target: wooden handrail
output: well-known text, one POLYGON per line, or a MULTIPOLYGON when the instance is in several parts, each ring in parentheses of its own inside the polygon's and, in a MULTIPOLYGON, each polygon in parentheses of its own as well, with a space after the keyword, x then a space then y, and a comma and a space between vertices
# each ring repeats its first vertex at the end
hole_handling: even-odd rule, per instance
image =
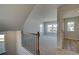
POLYGON ((35 35, 36 35, 37 39, 36 40, 36 51, 37 55, 40 55, 39 43, 39 41, 40 33, 38 32, 36 33, 29 33, 35 35))
POLYGON ((29 33, 35 35, 36 35, 37 39, 36 40, 36 51, 37 55, 40 55, 39 43, 39 41, 40 33, 38 32, 36 33, 29 33))
MULTIPOLYGON (((31 34, 36 36, 36 51, 37 55, 40 55, 39 43, 39 41, 40 33, 38 32, 36 33, 28 33, 26 34, 31 34)), ((22 33, 23 35, 23 30, 22 33)))
POLYGON ((37 46, 38 44, 37 49, 37 54, 40 55, 39 43, 39 40, 40 34, 41 33, 37 32, 37 46))
POLYGON ((37 55, 40 55, 39 43, 39 41, 40 33, 38 32, 36 33, 29 33, 35 35, 36 35, 37 39, 36 40, 36 51, 37 55))

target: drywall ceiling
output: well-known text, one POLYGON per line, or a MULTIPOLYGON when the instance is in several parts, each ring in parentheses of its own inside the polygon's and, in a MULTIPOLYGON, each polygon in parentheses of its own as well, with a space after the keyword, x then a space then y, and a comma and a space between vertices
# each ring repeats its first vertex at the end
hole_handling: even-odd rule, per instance
POLYGON ((61 11, 63 14, 63 18, 67 18, 72 17, 79 16, 79 4, 69 4, 67 5, 63 5, 61 8, 62 11, 61 11))
POLYGON ((46 20, 50 19, 49 20, 51 19, 56 20, 57 18, 57 8, 62 5, 59 4, 42 4, 40 5, 36 5, 32 12, 32 15, 29 17, 35 20, 40 20, 38 19, 43 20, 48 19, 46 20))
POLYGON ((0 4, 0 31, 11 30, 20 30, 22 26, 27 18, 31 11, 34 6, 35 5, 28 5, 24 4, 26 5, 20 4, 21 5, 15 4, 11 5, 13 4, 0 4))
POLYGON ((49 16, 50 19, 52 17, 53 18, 57 17, 55 15, 57 14, 56 8, 57 9, 57 7, 59 7, 60 5, 59 4, 55 4, 55 5, 36 5, 36 7, 34 7, 35 5, 32 5, 32 4, 0 4, 0 31, 7 31, 7 30, 19 30, 22 29, 22 27, 24 23, 26 21, 32 10, 34 10, 33 7, 36 8, 37 7, 38 10, 37 11, 35 10, 34 15, 32 17, 33 19, 36 18, 37 20, 38 18, 45 18, 45 17, 49 16), (52 11, 52 12, 47 12, 50 9, 50 11, 52 11), (53 13, 53 15, 51 15, 53 13), (33 17, 35 17, 33 18, 33 17), (38 7, 39 6, 39 7, 38 7), (52 8, 51 8, 52 7, 52 8), (50 13, 51 13, 51 14, 50 13), (50 14, 50 15, 49 15, 50 14))
POLYGON ((39 25, 44 22, 51 21, 57 21, 57 8, 61 5, 59 4, 39 4, 41 5, 36 5, 27 19, 24 24, 23 29, 24 33, 30 32, 33 33, 34 31, 34 33, 39 31, 39 25))

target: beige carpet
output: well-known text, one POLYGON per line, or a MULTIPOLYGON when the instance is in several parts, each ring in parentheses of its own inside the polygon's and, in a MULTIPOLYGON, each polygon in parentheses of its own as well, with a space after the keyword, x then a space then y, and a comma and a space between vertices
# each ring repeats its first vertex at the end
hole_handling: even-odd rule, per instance
POLYGON ((79 54, 78 54, 74 52, 63 49, 55 48, 57 49, 53 49, 49 51, 44 51, 49 54, 44 54, 42 49, 40 53, 42 55, 79 55, 79 54))

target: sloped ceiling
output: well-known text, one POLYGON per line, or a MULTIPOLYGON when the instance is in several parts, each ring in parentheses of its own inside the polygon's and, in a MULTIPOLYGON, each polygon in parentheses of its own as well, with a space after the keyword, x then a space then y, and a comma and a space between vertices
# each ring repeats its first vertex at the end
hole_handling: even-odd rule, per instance
MULTIPOLYGON (((36 6, 34 4, 32 5, 32 4, 0 4, 0 31, 9 31, 9 30, 21 30, 24 23, 27 19, 33 9, 34 6, 36 6)), ((40 7, 43 9, 39 10, 39 8, 38 8, 38 11, 41 11, 41 10, 44 9, 42 14, 42 12, 41 13, 39 12, 39 15, 37 15, 38 14, 38 12, 36 11, 36 17, 35 18, 41 18, 38 16, 41 15, 41 17, 46 17, 43 15, 46 14, 47 15, 46 12, 48 9, 44 9, 46 7, 48 6, 49 7, 49 6, 52 6, 54 10, 54 7, 57 7, 61 5, 40 5, 40 6, 44 6, 44 7, 40 7), (45 13, 43 14, 43 13, 45 13)), ((51 8, 50 10, 52 10, 53 11, 52 13, 55 14, 55 12, 51 8)), ((34 15, 35 16, 35 14, 34 15)), ((50 17, 52 17, 50 16, 50 17)), ((38 5, 37 5, 38 6, 38 5)))
POLYGON ((39 25, 44 22, 49 21, 57 21, 57 8, 62 5, 58 4, 39 4, 35 6, 28 18, 25 22, 23 28, 24 33, 30 32, 33 33, 34 31, 34 33, 39 31, 39 25))
POLYGON ((20 5, 16 4, 17 5, 13 4, 15 5, 7 4, 8 5, 4 4, 1 4, 0 7, 0 31, 11 30, 20 30, 25 21, 32 10, 32 7, 33 9, 34 5, 22 5, 24 4, 20 5))
POLYGON ((49 18, 47 19, 51 19, 54 18, 52 19, 57 18, 57 8, 62 5, 58 4, 39 4, 41 5, 36 5, 34 11, 33 12, 32 19, 37 20, 38 19, 43 20, 49 18))

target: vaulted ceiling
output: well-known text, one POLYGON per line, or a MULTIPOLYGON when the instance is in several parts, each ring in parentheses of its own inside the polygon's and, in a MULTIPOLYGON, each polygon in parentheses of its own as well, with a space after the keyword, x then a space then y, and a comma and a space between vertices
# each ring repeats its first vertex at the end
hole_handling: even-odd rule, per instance
POLYGON ((34 6, 35 5, 25 5, 27 4, 23 5, 24 4, 20 5, 16 4, 12 5, 6 4, 1 4, 0 7, 0 31, 11 30, 20 30, 25 21, 29 15, 31 11, 34 6))
MULTIPOLYGON (((22 29, 22 27, 25 21, 26 21, 32 10, 35 5, 29 4, 0 4, 0 31, 14 30, 18 30, 22 29)), ((53 5, 56 6, 58 5, 53 5)), ((45 5, 44 4, 44 6, 45 6, 45 5)), ((46 4, 46 6, 47 6, 47 5, 46 4)))

